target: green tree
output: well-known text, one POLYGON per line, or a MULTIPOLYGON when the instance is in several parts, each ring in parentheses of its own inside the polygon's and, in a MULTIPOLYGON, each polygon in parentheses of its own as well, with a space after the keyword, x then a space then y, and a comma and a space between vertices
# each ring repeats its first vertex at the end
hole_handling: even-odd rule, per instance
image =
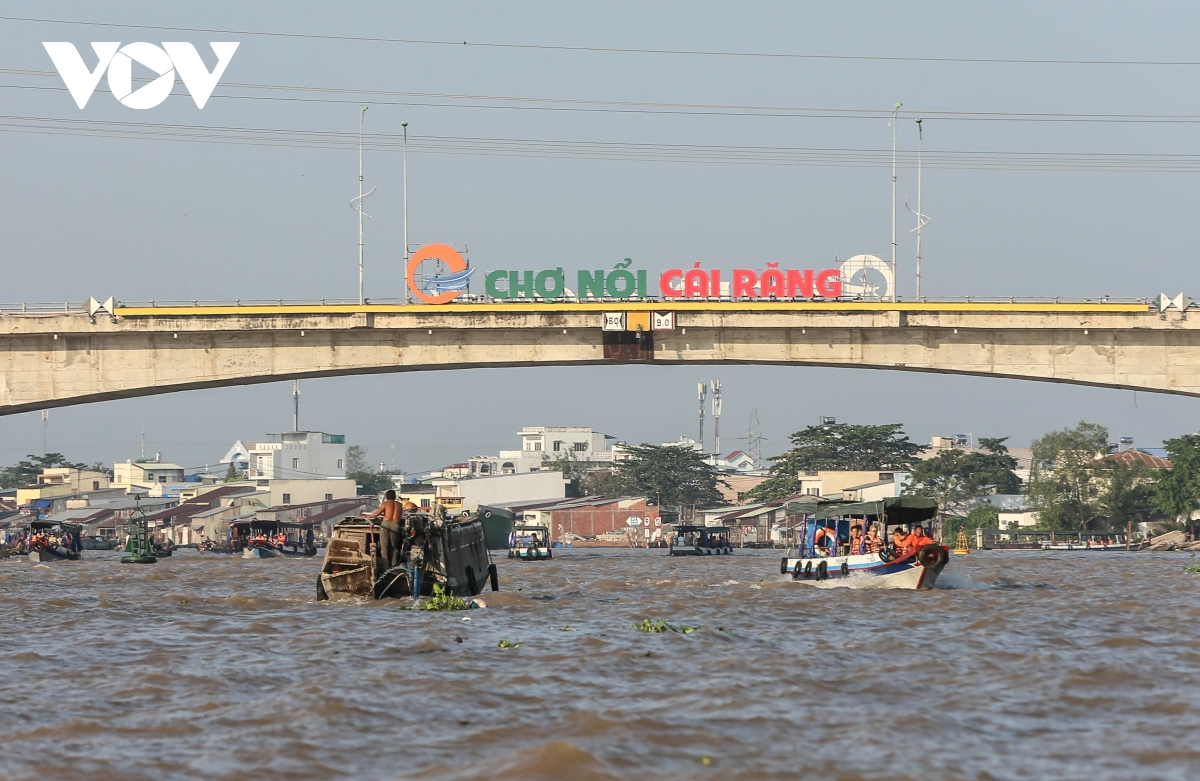
POLYGON ((1160 474, 1153 491, 1152 504, 1174 520, 1187 519, 1191 539, 1195 539, 1194 522, 1190 515, 1200 507, 1200 434, 1188 434, 1163 442, 1172 466, 1160 474))
POLYGON ((235 482, 242 479, 233 462, 230 462, 225 478, 225 482, 235 482))
POLYGON ((690 448, 669 445, 659 446, 644 444, 628 447, 630 458, 617 464, 613 481, 606 487, 608 495, 637 495, 653 499, 660 505, 680 505, 713 506, 722 504, 724 499, 717 487, 721 482, 715 468, 703 460, 702 454, 690 448))
POLYGON ((46 468, 63 468, 88 469, 87 465, 82 463, 70 462, 60 453, 50 453, 41 455, 30 454, 23 460, 12 466, 3 469, 0 473, 0 488, 12 488, 28 486, 36 483, 37 476, 46 468))
MULTIPOLYGON (((950 515, 962 515, 968 511, 978 498, 988 492, 994 487, 997 493, 1016 493, 1020 486, 1020 481, 1013 471, 1017 465, 1015 459, 1009 455, 1004 443, 1007 438, 981 438, 980 442, 985 452, 966 451, 954 449, 944 451, 915 465, 906 493, 934 498, 939 502, 939 521, 950 515)), ((939 523, 939 528, 946 528, 945 523, 939 523)))
POLYGON ((946 544, 955 544, 958 533, 961 528, 968 539, 968 547, 975 547, 977 529, 994 530, 999 528, 999 510, 996 506, 989 504, 980 504, 973 507, 965 516, 946 517, 941 534, 941 541, 946 544))
POLYGON ((366 461, 366 452, 364 448, 358 445, 352 445, 347 447, 345 459, 345 467, 347 474, 351 473, 368 472, 366 461))
POLYGON ((1074 428, 1050 432, 1032 443, 1031 475, 1028 494, 1038 512, 1039 528, 1058 530, 1085 530, 1101 515, 1100 496, 1103 486, 1096 478, 1095 460, 1107 454, 1108 429, 1101 425, 1082 421, 1074 428))
POLYGON ((614 468, 599 468, 591 471, 580 481, 580 496, 615 496, 620 494, 619 479, 614 468))
POLYGON ((1132 539, 1133 524, 1148 520, 1152 512, 1154 492, 1153 478, 1149 469, 1140 461, 1127 462, 1109 458, 1097 475, 1107 479, 1098 501, 1099 511, 1109 531, 1124 532, 1127 541, 1132 539))
POLYGON ((865 471, 886 470, 908 470, 917 462, 919 454, 925 450, 924 446, 911 442, 902 430, 902 424, 869 425, 843 424, 810 426, 789 436, 793 447, 785 453, 772 458, 771 476, 746 494, 749 498, 761 500, 775 500, 800 491, 799 473, 808 471, 831 470, 865 471))
POLYGON ((364 496, 381 494, 386 490, 394 488, 394 483, 390 474, 384 471, 372 472, 365 470, 351 472, 347 474, 348 478, 355 480, 357 487, 357 495, 364 496))

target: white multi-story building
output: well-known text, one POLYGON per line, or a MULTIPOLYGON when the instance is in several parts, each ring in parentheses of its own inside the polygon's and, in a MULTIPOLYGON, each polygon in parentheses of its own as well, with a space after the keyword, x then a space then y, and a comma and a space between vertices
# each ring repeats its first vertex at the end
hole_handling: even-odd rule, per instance
POLYGON ((285 432, 277 435, 268 435, 268 441, 255 442, 248 452, 248 477, 254 479, 344 479, 346 475, 346 447, 344 435, 333 435, 322 432, 285 432))
POLYGON ((519 474, 543 471, 548 468, 547 462, 560 460, 565 458, 583 462, 612 462, 615 453, 608 443, 616 438, 596 431, 588 427, 525 427, 518 433, 522 441, 521 450, 501 450, 498 456, 474 456, 468 460, 466 474, 474 477, 519 474))

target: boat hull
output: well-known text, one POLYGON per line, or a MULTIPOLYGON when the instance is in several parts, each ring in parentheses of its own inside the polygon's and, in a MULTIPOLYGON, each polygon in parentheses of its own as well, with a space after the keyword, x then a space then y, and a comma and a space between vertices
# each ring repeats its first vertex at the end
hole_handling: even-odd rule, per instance
POLYGON ((258 547, 251 547, 243 550, 242 554, 242 558, 249 559, 255 559, 272 558, 278 555, 274 549, 258 547))
POLYGON ((732 547, 726 546, 715 548, 704 548, 692 546, 672 546, 669 551, 669 555, 676 556, 706 556, 729 555, 732 553, 732 547))
POLYGON ((844 556, 800 558, 784 557, 781 562, 781 573, 792 576, 793 581, 817 585, 831 585, 853 579, 872 588, 907 589, 929 589, 934 587, 948 560, 948 552, 942 547, 942 554, 924 564, 919 561, 917 551, 892 561, 884 561, 878 553, 844 556))
POLYGON ((509 550, 508 558, 523 561, 533 561, 548 560, 553 558, 552 550, 544 546, 535 547, 530 546, 523 548, 513 548, 509 550))
POLYGON ((36 548, 28 552, 28 559, 32 562, 48 562, 57 561, 78 560, 81 558, 79 552, 71 551, 60 547, 55 549, 50 549, 36 548))

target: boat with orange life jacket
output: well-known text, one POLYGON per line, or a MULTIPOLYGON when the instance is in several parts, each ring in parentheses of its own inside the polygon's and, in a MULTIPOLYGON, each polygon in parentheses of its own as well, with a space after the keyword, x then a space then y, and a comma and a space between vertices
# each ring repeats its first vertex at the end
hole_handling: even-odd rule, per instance
POLYGON ((923 497, 893 497, 870 502, 789 503, 785 509, 788 515, 802 514, 804 519, 796 528, 796 543, 781 560, 780 574, 790 575, 793 581, 820 584, 852 578, 871 578, 869 585, 877 588, 922 589, 932 588, 949 560, 949 549, 930 538, 929 528, 937 512, 936 500, 923 497), (878 539, 868 539, 867 532, 877 531, 878 539), (862 533, 853 535, 855 525, 862 533))

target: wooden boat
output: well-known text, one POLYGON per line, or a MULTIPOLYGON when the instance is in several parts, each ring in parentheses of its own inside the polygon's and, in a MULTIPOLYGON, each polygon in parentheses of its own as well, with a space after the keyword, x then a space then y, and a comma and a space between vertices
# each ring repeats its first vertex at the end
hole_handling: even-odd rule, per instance
POLYGON ((380 526, 371 520, 359 517, 347 517, 335 526, 329 539, 317 585, 317 601, 361 597, 378 599, 430 595, 435 584, 460 597, 470 597, 480 593, 489 580, 493 591, 499 590, 496 566, 491 562, 483 526, 478 518, 447 520, 438 504, 432 513, 411 513, 404 516, 405 541, 399 566, 389 569, 388 564, 380 555, 380 526))
POLYGON ((690 525, 675 525, 669 541, 669 556, 698 556, 727 555, 732 553, 733 549, 727 527, 714 527, 690 525))
POLYGON ((920 497, 897 497, 864 503, 830 503, 817 506, 798 529, 801 538, 792 557, 792 549, 782 558, 780 572, 799 582, 814 583, 861 577, 874 579, 869 585, 880 588, 925 589, 933 587, 949 559, 949 548, 932 542, 916 549, 897 550, 890 542, 896 530, 920 526, 924 531, 938 511, 936 500, 920 497), (882 530, 883 549, 873 554, 864 550, 849 550, 852 522, 858 522, 865 530, 872 524, 882 530), (837 544, 824 545, 818 538, 817 530, 825 530, 822 539, 837 540, 837 544))
POLYGON ((299 557, 311 557, 316 555, 314 524, 310 522, 287 522, 270 520, 249 519, 229 523, 229 549, 234 553, 242 553, 243 558, 299 557))
POLYGON ((82 541, 82 525, 65 522, 59 523, 46 520, 32 520, 29 525, 30 542, 27 556, 30 561, 43 562, 77 560, 81 559, 82 541), (34 541, 34 533, 58 537, 60 544, 49 544, 48 542, 34 541))
POLYGON ((521 524, 514 526, 509 541, 508 558, 523 561, 547 560, 553 558, 553 554, 548 542, 549 530, 546 526, 521 524))

